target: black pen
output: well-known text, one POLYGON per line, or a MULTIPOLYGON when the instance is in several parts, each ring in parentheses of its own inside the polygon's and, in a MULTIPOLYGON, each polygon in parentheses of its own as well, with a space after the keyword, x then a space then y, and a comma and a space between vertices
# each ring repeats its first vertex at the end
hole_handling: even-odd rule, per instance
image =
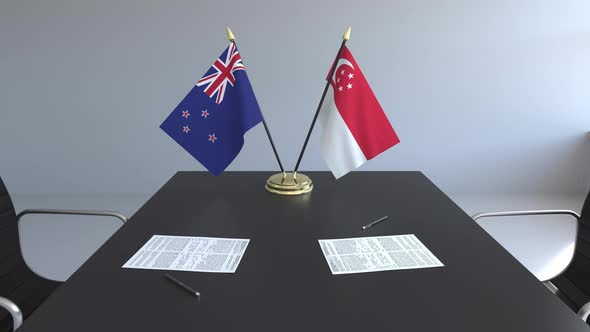
POLYGON ((183 289, 197 297, 200 297, 200 293, 194 290, 194 289, 180 281, 170 275, 171 274, 166 273, 164 276, 164 277, 183 289))
POLYGON ((388 216, 385 216, 381 218, 370 223, 366 225, 362 226, 362 230, 365 230, 389 218, 388 217, 388 216))

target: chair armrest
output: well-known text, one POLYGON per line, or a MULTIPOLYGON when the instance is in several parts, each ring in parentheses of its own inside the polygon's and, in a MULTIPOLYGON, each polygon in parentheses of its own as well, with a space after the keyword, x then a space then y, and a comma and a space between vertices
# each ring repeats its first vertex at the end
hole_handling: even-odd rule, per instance
POLYGON ((590 314, 590 301, 580 308, 578 314, 584 321, 588 321, 587 320, 590 314))
POLYGON ((8 311, 12 317, 13 321, 13 326, 14 326, 13 330, 16 331, 18 327, 22 324, 23 320, 23 317, 22 312, 18 306, 13 302, 4 297, 0 297, 0 306, 8 311))
POLYGON ((580 219, 580 215, 572 210, 521 210, 519 211, 510 211, 488 212, 483 212, 472 215, 472 219, 475 220, 482 218, 489 217, 518 216, 535 215, 568 215, 572 216, 578 220, 580 219))
POLYGON ((45 214, 68 215, 76 215, 99 216, 112 217, 120 219, 124 223, 128 220, 127 217, 120 213, 112 211, 86 210, 57 209, 27 209, 20 212, 17 216, 17 220, 19 220, 24 216, 30 214, 45 214))

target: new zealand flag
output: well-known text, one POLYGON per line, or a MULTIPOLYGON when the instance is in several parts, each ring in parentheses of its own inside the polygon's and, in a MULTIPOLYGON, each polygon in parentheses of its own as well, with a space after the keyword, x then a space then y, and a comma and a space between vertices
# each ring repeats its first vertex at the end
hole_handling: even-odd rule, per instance
POLYGON ((236 157, 244 145, 244 134, 250 129, 262 121, 262 115, 239 54, 236 45, 232 42, 188 94, 161 125, 162 129, 213 174, 218 175, 222 173, 236 157))

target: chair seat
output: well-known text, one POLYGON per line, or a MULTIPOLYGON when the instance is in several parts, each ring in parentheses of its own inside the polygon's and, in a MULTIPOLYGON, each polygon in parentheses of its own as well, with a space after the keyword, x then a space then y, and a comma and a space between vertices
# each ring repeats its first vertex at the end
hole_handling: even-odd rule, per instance
POLYGON ((517 217, 506 217, 490 219, 481 219, 478 223, 514 257, 541 281, 550 280, 564 271, 568 266, 576 250, 576 224, 575 219, 564 216, 536 216, 531 218, 517 217))
POLYGON ((564 271, 568 266, 574 254, 575 249, 573 241, 571 245, 566 245, 560 252, 543 259, 537 259, 530 257, 524 262, 519 259, 524 266, 541 281, 551 280, 564 271))

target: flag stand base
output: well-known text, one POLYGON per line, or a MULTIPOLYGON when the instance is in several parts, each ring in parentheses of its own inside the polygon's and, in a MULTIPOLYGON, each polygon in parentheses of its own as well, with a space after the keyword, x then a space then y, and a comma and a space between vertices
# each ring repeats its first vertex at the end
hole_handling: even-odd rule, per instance
POLYGON ((280 173, 272 175, 266 182, 265 189, 270 192, 275 194, 282 195, 298 195, 307 193, 312 191, 313 187, 312 180, 307 176, 300 173, 296 173, 291 172, 287 173, 280 173))

